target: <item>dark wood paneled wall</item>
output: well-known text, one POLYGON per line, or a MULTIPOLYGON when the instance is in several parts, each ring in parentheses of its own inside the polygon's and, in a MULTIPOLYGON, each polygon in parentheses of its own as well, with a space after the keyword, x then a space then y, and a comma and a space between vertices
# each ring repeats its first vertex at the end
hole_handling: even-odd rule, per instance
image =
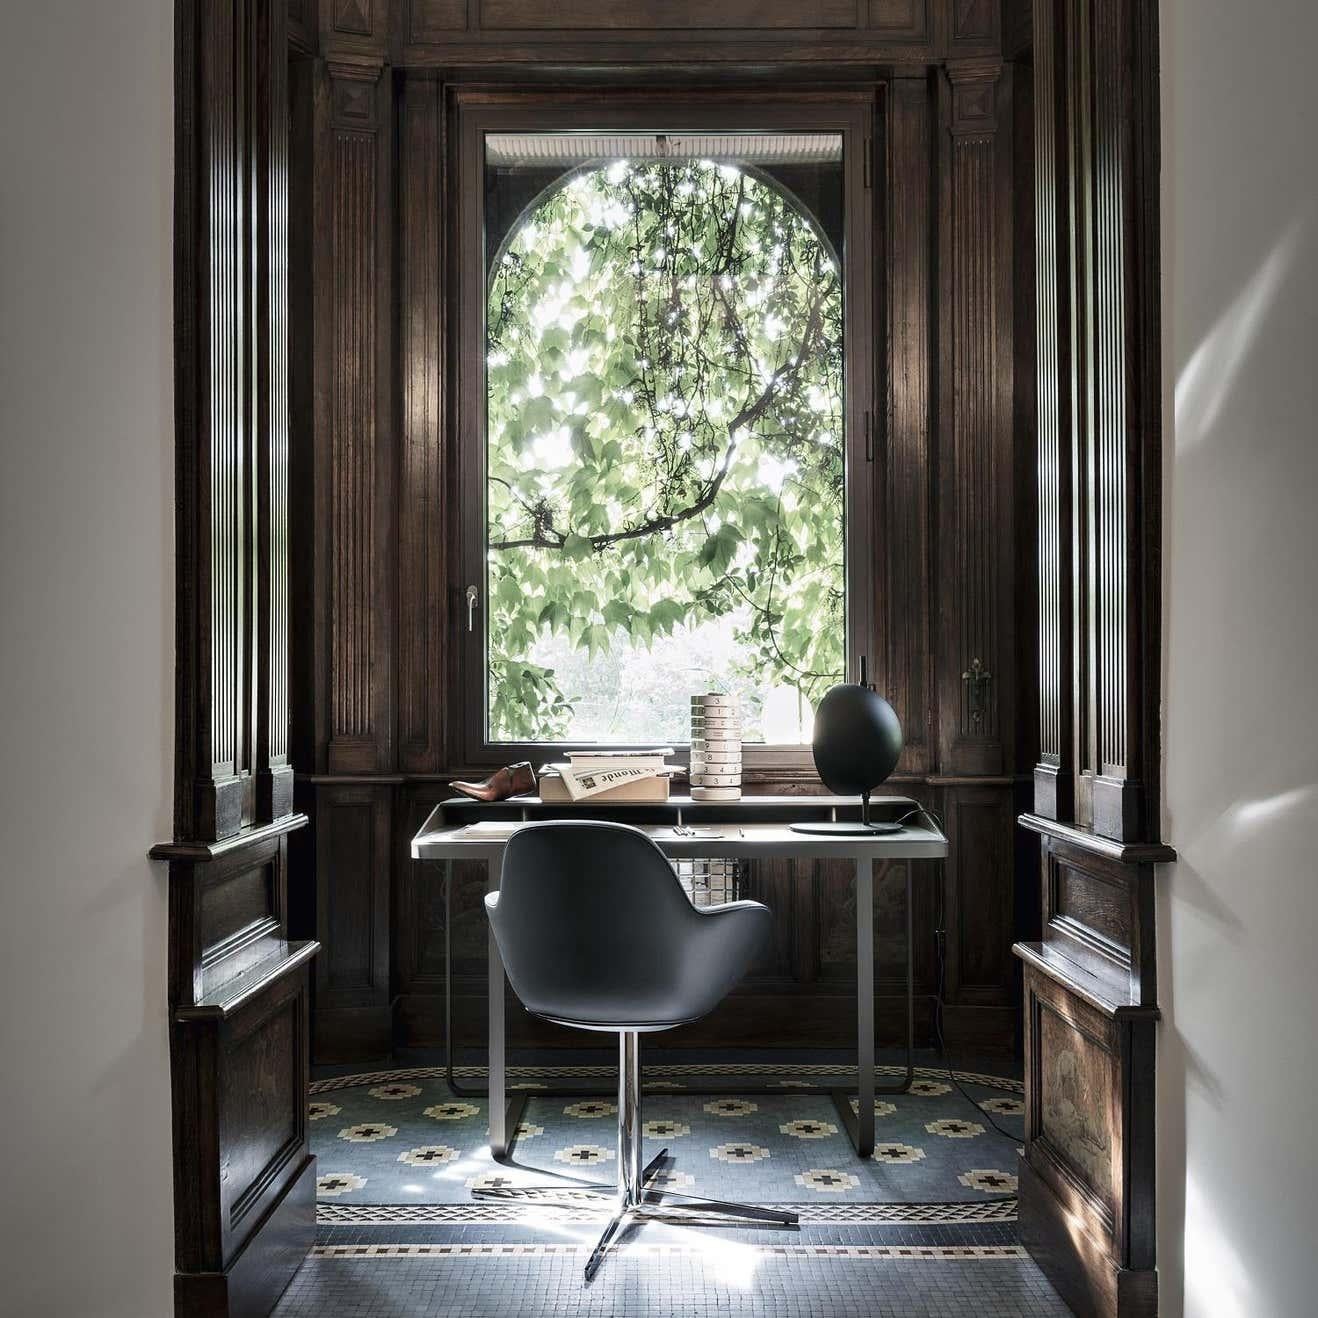
POLYGON ((283 0, 181 0, 176 9, 176 165, 177 739, 174 838, 151 853, 169 862, 171 1047, 175 1189, 176 1312, 183 1315, 265 1315, 273 1305, 314 1238, 314 1166, 306 1134, 310 983, 307 969, 317 945, 288 941, 288 838, 308 821, 295 812, 290 736, 290 453, 289 16, 283 0))
POLYGON ((1156 5, 1078 1, 1034 5, 1038 160, 1036 199, 1039 308, 1041 743, 1036 810, 1117 840, 1138 841, 1157 827, 1159 598, 1158 541, 1160 422, 1156 187, 1156 5))
MULTIPOLYGON (((439 873, 408 860, 409 837, 466 764, 456 738, 456 465, 449 301, 456 259, 447 155, 447 86, 475 80, 546 85, 545 62, 559 84, 587 87, 602 75, 634 85, 747 83, 750 56, 773 57, 772 82, 845 76, 871 86, 877 104, 874 172, 882 192, 874 258, 881 323, 874 368, 885 398, 875 462, 876 611, 884 640, 875 675, 903 717, 908 743, 893 789, 919 796, 947 818, 954 855, 917 884, 919 1028, 931 1036, 938 915, 947 920, 947 1027, 957 1042, 1010 1049, 1018 1036, 1018 985, 1009 948, 1017 930, 1015 818, 1036 752, 1017 715, 1034 709, 1033 664, 1019 664, 1018 609, 1033 598, 1032 567, 1017 552, 1019 489, 1032 486, 1033 438, 1014 415, 1013 73, 1001 62, 999 5, 928 0, 729 6, 464 3, 322 3, 315 72, 295 88, 294 122, 307 124, 303 219, 293 285, 310 290, 313 306, 293 388, 314 410, 307 433, 295 416, 295 526, 307 554, 295 567, 295 597, 314 601, 294 635, 294 671, 308 674, 293 713, 305 775, 298 798, 316 822, 293 848, 300 930, 321 940, 312 1035, 318 1059, 364 1058, 442 1039, 445 931, 439 873)), ((848 874, 822 865, 794 878, 762 866, 748 881, 779 913, 780 943, 724 1010, 681 1042, 849 1043, 854 956, 848 874)), ((484 1009, 483 874, 458 873, 451 938, 460 1042, 480 1043, 484 1009)), ((897 1039, 903 967, 899 878, 879 884, 880 1028, 897 1039)), ((569 1043, 570 1038, 514 1014, 518 1039, 569 1043)), ((759 779, 750 790, 808 790, 803 776, 759 779)))
POLYGON ((1034 106, 1038 465, 1038 578, 1040 741, 1032 810, 1020 821, 1040 839, 1042 938, 1015 948, 1025 967, 1027 1132, 1021 1179, 1021 1236, 1078 1313, 1144 1315, 1157 1313, 1153 1155, 1156 952, 1153 923, 1155 866, 1174 857, 1158 840, 1159 435, 1157 6, 1137 0, 1033 0, 1032 63, 1034 106))

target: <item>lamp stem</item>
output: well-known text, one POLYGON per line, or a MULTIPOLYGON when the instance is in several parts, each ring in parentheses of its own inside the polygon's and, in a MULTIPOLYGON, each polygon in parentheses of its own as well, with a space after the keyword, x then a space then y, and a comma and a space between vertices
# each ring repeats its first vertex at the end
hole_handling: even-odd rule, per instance
POLYGON ((862 807, 862 824, 865 829, 870 829, 870 793, 867 791, 861 793, 862 807))

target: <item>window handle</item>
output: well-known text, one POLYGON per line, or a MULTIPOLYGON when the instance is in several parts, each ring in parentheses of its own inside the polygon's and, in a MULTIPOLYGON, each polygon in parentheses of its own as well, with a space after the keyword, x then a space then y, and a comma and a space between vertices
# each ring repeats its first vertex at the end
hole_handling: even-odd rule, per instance
POLYGON ((474 629, 474 614, 478 604, 479 593, 477 587, 473 584, 466 588, 465 596, 467 608, 467 630, 471 633, 474 629))

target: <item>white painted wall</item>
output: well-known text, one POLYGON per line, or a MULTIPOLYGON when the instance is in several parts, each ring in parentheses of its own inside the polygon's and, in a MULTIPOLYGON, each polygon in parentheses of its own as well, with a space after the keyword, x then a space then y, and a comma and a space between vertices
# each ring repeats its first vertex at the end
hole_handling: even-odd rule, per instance
POLYGON ((145 852, 170 832, 173 629, 171 208, 172 204, 172 6, 169 0, 16 0, 3 6, 4 70, 0 90, 0 748, 0 1313, 25 1318, 163 1318, 171 1312, 172 1252, 169 1079, 166 1024, 166 878, 145 852))
POLYGON ((1297 1318, 1318 1313, 1318 663, 1318 150, 1313 139, 1318 107, 1312 63, 1318 44, 1318 7, 1310 0, 1164 0, 1162 73, 1166 433, 1164 682, 1165 832, 1182 859, 1160 875, 1160 997, 1165 1010, 1159 1057, 1160 1261, 1164 1315, 1222 1318, 1297 1318))

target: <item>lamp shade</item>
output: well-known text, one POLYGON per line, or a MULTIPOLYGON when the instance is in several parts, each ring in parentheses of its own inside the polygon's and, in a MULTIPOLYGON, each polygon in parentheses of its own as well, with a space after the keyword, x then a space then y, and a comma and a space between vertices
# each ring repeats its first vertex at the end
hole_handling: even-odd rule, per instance
POLYGON ((872 688, 863 684, 845 683, 834 686, 825 694, 816 711, 812 747, 816 769, 824 785, 834 794, 866 796, 887 779, 896 768, 903 745, 901 724, 891 705, 872 688))

